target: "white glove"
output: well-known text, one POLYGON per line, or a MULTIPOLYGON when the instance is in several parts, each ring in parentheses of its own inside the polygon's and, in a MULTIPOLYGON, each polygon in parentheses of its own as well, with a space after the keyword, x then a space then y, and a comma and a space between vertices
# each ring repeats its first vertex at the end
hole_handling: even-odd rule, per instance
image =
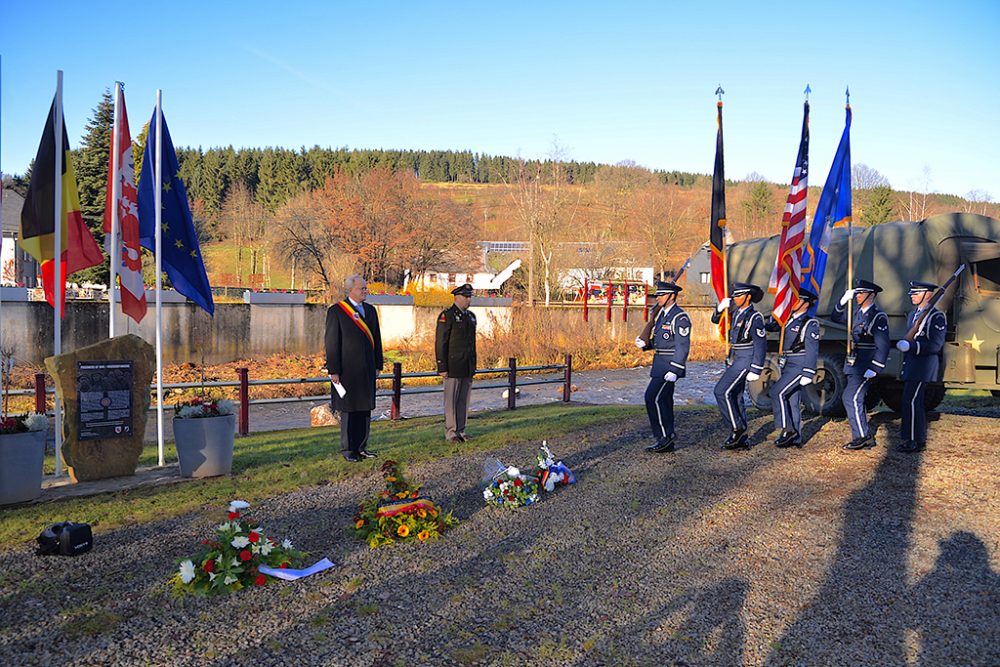
POLYGON ((716 309, 718 313, 721 313, 729 307, 731 303, 731 299, 728 297, 724 297, 718 304, 716 309))
POLYGON ((906 352, 911 348, 910 342, 904 339, 897 342, 896 348, 902 352, 906 352))
POLYGON ((637 348, 641 350, 645 348, 646 345, 644 340, 640 337, 636 337, 635 341, 634 341, 637 348))
POLYGON ((664 377, 664 381, 672 383, 677 381, 678 377, 674 372, 667 372, 664 377))
POLYGON ((840 299, 839 304, 844 307, 853 297, 855 293, 855 289, 847 289, 844 293, 840 299))
POLYGON ((752 372, 749 372, 746 377, 747 381, 752 382, 756 381, 760 378, 760 374, 752 372))
POLYGON ((875 377, 876 377, 877 373, 870 369, 865 371, 864 376, 865 379, 871 379, 875 377))
POLYGON ((805 386, 809 385, 813 383, 813 377, 809 376, 802 376, 799 381, 800 386, 805 386))

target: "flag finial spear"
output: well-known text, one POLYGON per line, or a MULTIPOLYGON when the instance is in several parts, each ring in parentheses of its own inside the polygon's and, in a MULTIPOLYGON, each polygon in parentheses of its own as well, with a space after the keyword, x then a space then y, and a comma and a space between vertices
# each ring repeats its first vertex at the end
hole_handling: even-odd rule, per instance
POLYGON ((804 91, 804 94, 806 98, 807 103, 811 92, 811 88, 809 84, 807 82, 807 85, 804 91))
POLYGON ((850 102, 850 97, 849 86, 845 89, 846 101, 847 106, 849 106, 850 102))
POLYGON ((719 101, 721 102, 722 100, 722 95, 726 93, 725 92, 722 88, 720 83, 715 92, 718 96, 719 101))

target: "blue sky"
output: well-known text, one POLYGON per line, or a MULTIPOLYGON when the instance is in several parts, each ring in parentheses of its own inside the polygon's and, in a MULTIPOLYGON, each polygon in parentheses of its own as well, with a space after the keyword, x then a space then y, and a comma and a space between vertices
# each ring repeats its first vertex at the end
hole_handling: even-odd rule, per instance
POLYGON ((963 194, 977 188, 1000 200, 1000 4, 992 0, 940 2, 538 2, 244 2, 102 3, 57 2, 7 3, 0 15, 0 170, 21 173, 34 156, 59 69, 64 71, 64 104, 70 141, 75 147, 103 90, 123 80, 134 134, 150 116, 157 87, 177 146, 323 146, 361 148, 461 149, 531 158, 548 156, 556 143, 570 159, 608 163, 631 160, 645 167, 711 173, 713 160, 715 87, 725 88, 726 176, 738 180, 755 171, 776 182, 788 182, 796 154, 805 84, 811 84, 811 184, 822 185, 844 126, 844 87, 850 86, 853 111, 852 157, 887 176, 893 187, 963 194))

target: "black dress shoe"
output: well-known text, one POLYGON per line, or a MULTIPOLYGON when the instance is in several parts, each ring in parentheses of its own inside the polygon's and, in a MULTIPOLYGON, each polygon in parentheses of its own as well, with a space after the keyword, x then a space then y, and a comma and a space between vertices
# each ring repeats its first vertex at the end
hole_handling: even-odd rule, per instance
POLYGON ((344 459, 349 462, 360 462, 361 458, 357 455, 353 453, 343 454, 344 459))
POLYGON ((870 435, 869 436, 857 438, 844 445, 842 449, 849 450, 859 450, 875 447, 875 441, 874 436, 870 435))
POLYGON ((469 442, 471 439, 471 437, 464 433, 460 433, 459 432, 458 437, 462 442, 469 442))
POLYGON ((672 435, 667 437, 659 439, 655 444, 647 448, 648 451, 655 453, 671 452, 675 451, 676 435, 672 435))
POLYGON ((907 440, 902 442, 898 445, 897 450, 901 452, 913 452, 917 451, 917 446, 915 442, 911 440, 907 440))
POLYGON ((366 449, 359 451, 360 457, 366 459, 377 458, 377 454, 366 449))
POLYGON ((800 435, 794 431, 786 431, 775 443, 775 447, 782 448, 797 447, 801 448, 802 442, 800 435))
POLYGON ((722 446, 722 449, 729 450, 750 450, 749 439, 744 429, 732 434, 722 446))

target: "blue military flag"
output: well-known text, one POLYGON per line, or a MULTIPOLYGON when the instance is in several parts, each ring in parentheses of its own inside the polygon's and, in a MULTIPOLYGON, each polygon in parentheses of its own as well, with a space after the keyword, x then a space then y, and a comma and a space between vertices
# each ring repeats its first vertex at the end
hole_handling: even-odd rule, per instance
MULTIPOLYGON (((169 279, 176 290, 193 301, 210 314, 214 314, 214 303, 190 210, 184 185, 179 175, 179 166, 166 123, 161 111, 163 134, 161 152, 162 156, 161 245, 161 264, 169 279)), ((155 253, 155 205, 154 176, 156 133, 156 109, 150 122, 138 188, 138 197, 140 244, 155 253)))
MULTIPOLYGON (((849 223, 852 218, 851 166, 850 149, 850 130, 852 115, 849 103, 846 108, 846 124, 833 162, 819 200, 810 234, 809 241, 802 254, 802 286, 819 295, 823 280, 831 234, 834 226, 849 223)), ((809 313, 814 313, 817 305, 813 305, 809 313)))

